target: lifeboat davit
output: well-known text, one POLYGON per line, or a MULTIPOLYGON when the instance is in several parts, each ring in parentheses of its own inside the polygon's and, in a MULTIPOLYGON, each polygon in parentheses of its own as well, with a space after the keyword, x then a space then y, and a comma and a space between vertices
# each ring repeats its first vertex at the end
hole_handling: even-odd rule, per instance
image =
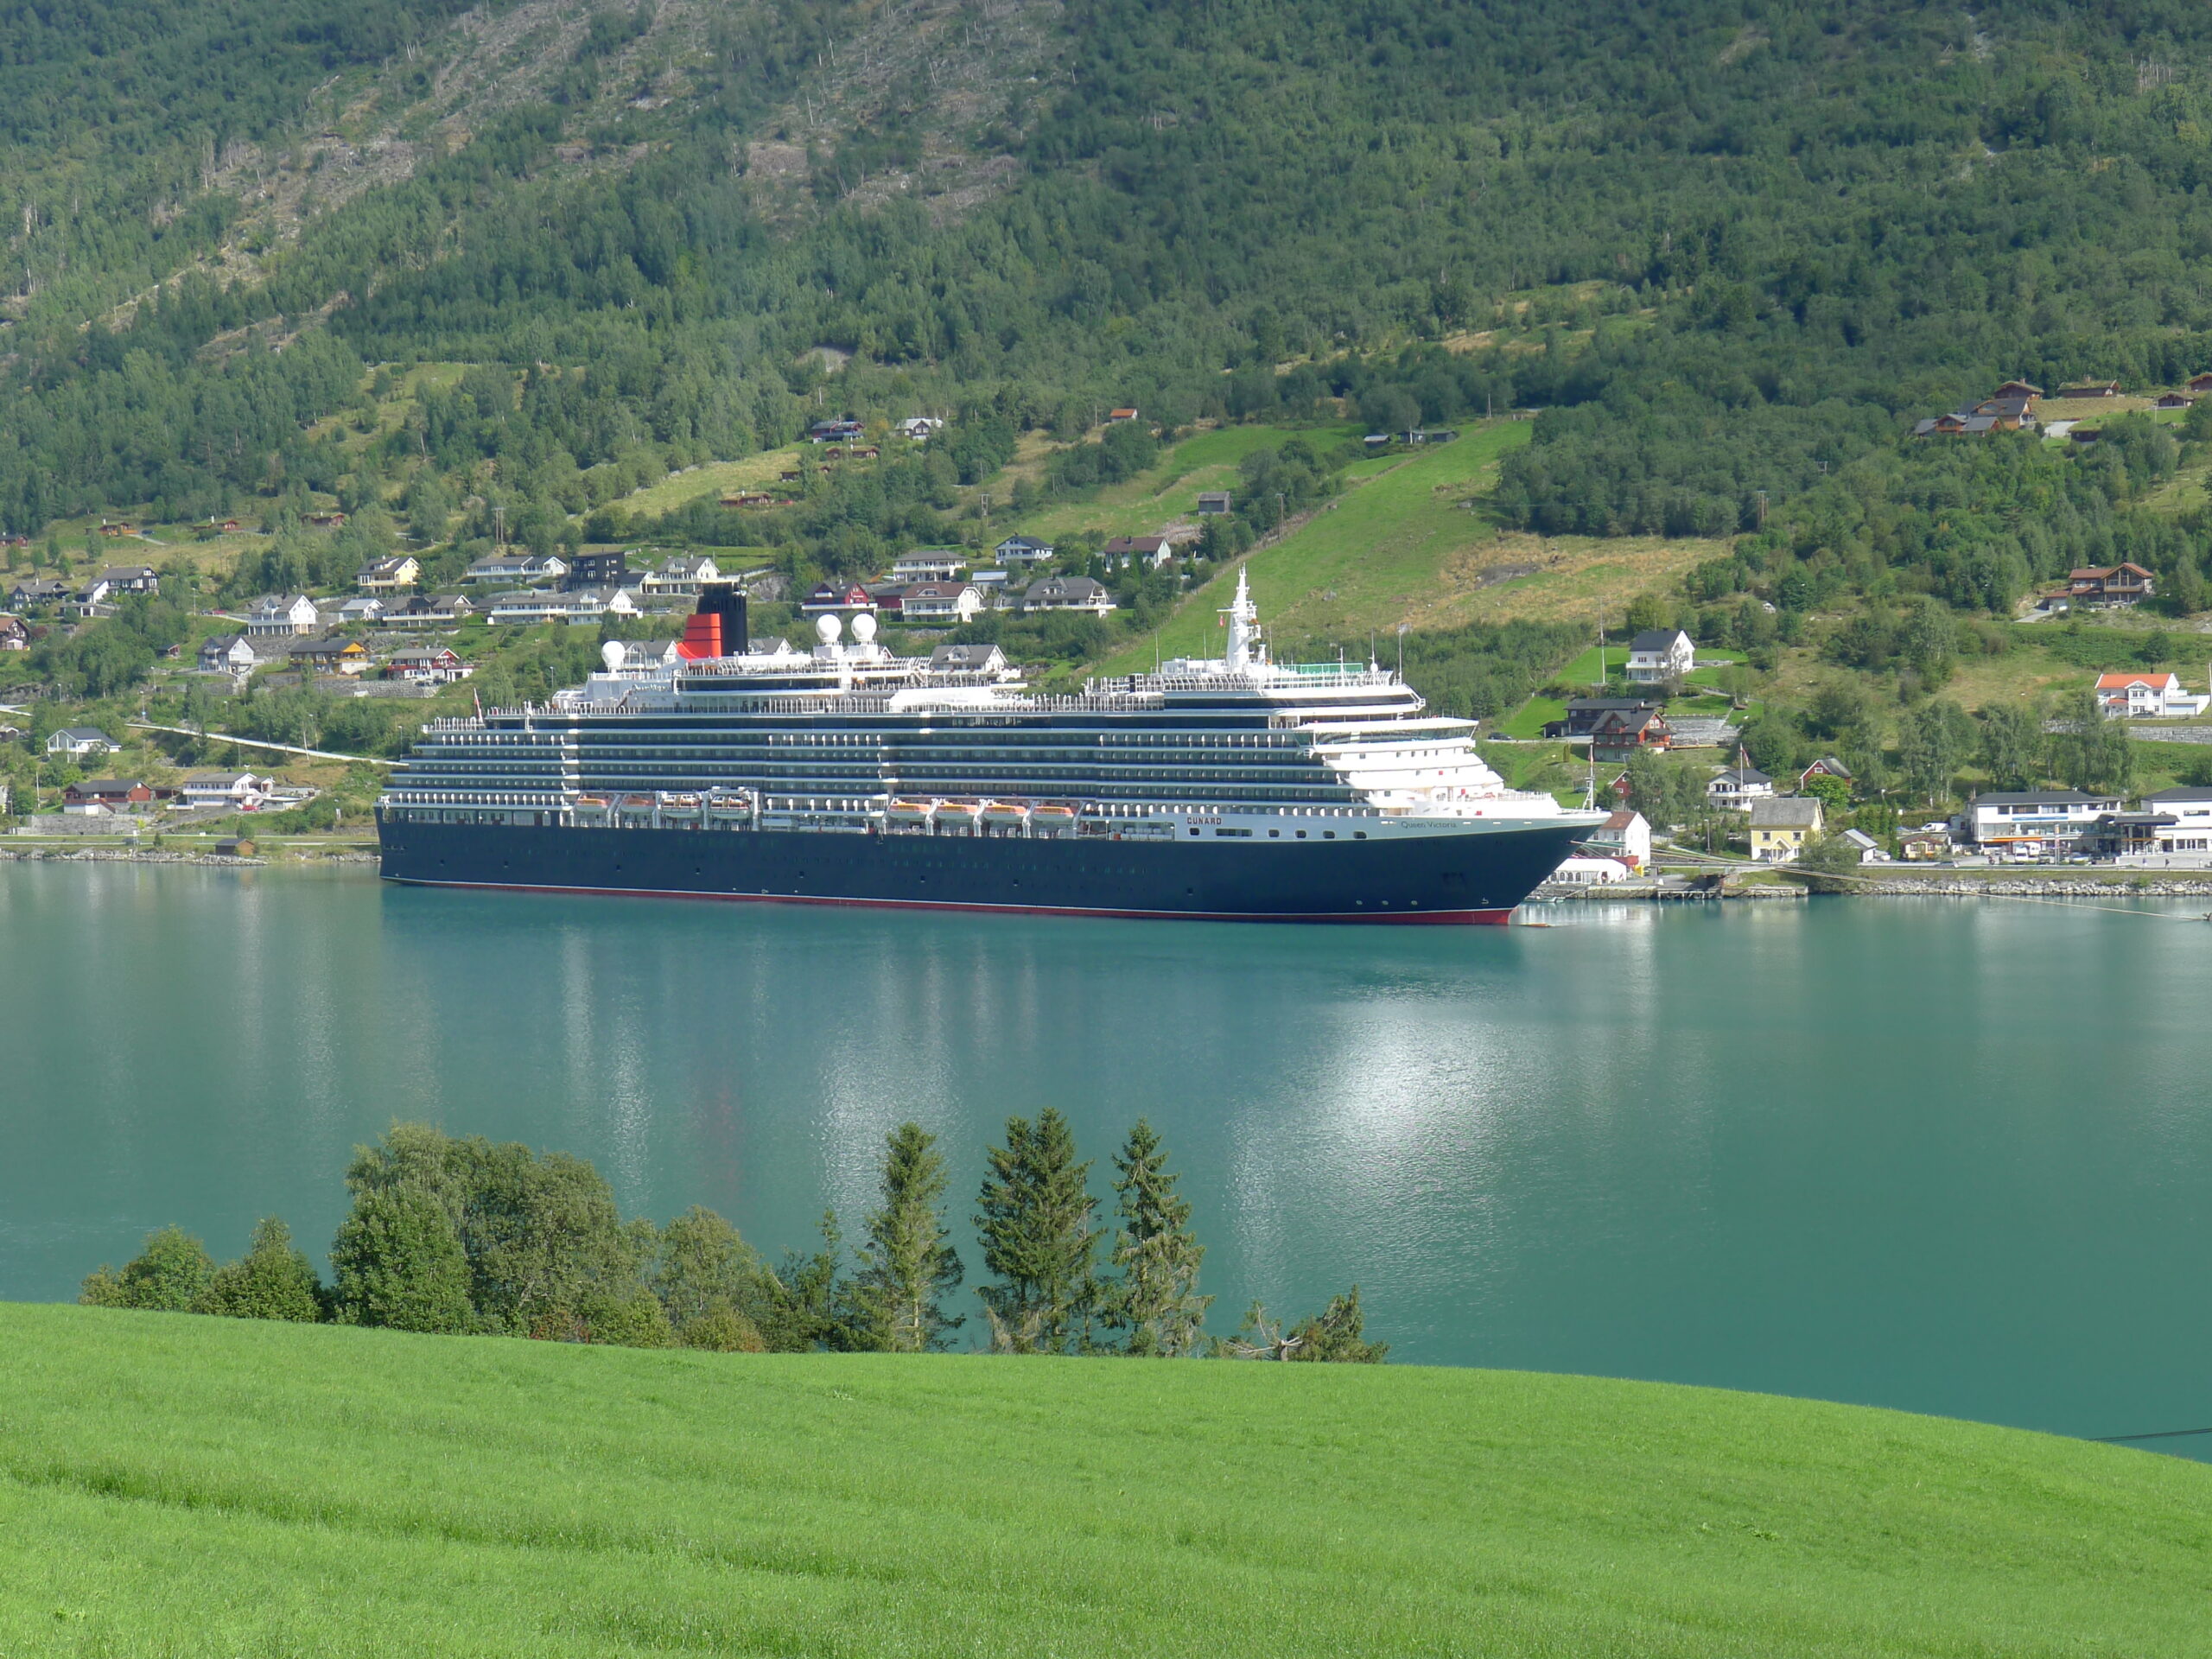
POLYGON ((658 804, 661 815, 665 818, 688 819, 699 817, 702 809, 702 798, 694 792, 670 792, 660 795, 658 804))
POLYGON ((706 808, 709 817, 726 820, 748 817, 752 813, 753 801, 750 793, 741 791, 714 791, 707 796, 706 808))

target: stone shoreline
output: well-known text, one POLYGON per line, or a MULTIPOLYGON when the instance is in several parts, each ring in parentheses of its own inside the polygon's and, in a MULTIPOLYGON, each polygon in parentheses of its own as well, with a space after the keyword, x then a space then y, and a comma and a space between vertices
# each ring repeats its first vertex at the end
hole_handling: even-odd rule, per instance
POLYGON ((67 861, 207 866, 228 868, 266 868, 275 864, 298 862, 377 864, 378 855, 351 849, 294 857, 243 856, 165 849, 114 848, 0 848, 0 861, 23 862, 67 861))

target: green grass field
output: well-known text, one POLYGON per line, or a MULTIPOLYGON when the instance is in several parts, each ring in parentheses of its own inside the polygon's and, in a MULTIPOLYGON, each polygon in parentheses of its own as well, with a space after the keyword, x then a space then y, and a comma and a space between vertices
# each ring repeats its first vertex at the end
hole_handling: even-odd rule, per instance
MULTIPOLYGON (((1529 439, 1527 423, 1507 422, 1471 430, 1459 440, 1393 461, 1361 461, 1347 471, 1352 487, 1280 541, 1243 560, 1267 630, 1281 655, 1312 654, 1330 643, 1363 648, 1370 629, 1387 632, 1421 602, 1447 555, 1491 529, 1464 505, 1490 477, 1500 455, 1529 439)), ((1218 654, 1217 609, 1226 605, 1236 582, 1234 569, 1197 591, 1160 632, 1164 656, 1218 654)), ((1103 673, 1127 673, 1149 667, 1154 650, 1149 639, 1103 664, 1103 673)))
POLYGON ((640 1352, 21 1305, 0 1306, 0 1653, 50 1655, 1171 1655, 1929 1656, 2191 1655, 2212 1651, 2212 1469, 2154 1455, 1961 1423, 1766 1397, 1604 1381, 1411 1368, 640 1352))
MULTIPOLYGON (((1324 453, 1333 449, 1361 428, 1347 423, 1295 428, 1260 425, 1226 426, 1198 434, 1166 449, 1149 469, 1122 483, 1103 486, 1080 499, 1055 504, 1012 521, 1020 533, 1050 541, 1082 531, 1096 531, 1106 536, 1156 534, 1173 524, 1195 522, 1199 493, 1223 489, 1236 494, 1242 482, 1236 464, 1255 451, 1300 437, 1324 453)), ((1370 463, 1354 462, 1354 474, 1370 463)))

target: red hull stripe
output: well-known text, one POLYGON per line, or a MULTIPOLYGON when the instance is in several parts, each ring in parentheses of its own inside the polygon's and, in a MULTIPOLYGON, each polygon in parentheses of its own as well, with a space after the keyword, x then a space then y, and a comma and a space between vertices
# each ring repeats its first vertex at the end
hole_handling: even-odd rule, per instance
POLYGON ((1007 915, 1041 915, 1111 918, 1364 925, 1500 925, 1509 923, 1510 908, 1412 912, 1247 913, 1001 905, 773 894, 728 893, 682 890, 431 880, 418 878, 394 877, 398 884, 576 895, 623 896, 872 908, 911 909, 1007 915))

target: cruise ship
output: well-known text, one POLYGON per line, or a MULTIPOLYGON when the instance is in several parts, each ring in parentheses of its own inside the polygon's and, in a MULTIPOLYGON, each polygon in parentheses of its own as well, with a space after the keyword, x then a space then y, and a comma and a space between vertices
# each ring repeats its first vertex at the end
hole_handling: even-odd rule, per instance
POLYGON ((885 650, 868 615, 822 617, 810 647, 749 640, 742 591, 710 588, 670 658, 607 645, 602 671, 547 703, 429 722, 377 805, 383 874, 412 884, 1099 916, 1348 923, 1501 923, 1604 818, 1508 787, 1476 753, 1472 722, 1433 715, 1403 678, 1371 663, 1274 663, 1241 574, 1220 658, 1165 662, 1154 673, 1090 681, 1080 695, 1044 695, 1003 665, 951 671, 885 650))

